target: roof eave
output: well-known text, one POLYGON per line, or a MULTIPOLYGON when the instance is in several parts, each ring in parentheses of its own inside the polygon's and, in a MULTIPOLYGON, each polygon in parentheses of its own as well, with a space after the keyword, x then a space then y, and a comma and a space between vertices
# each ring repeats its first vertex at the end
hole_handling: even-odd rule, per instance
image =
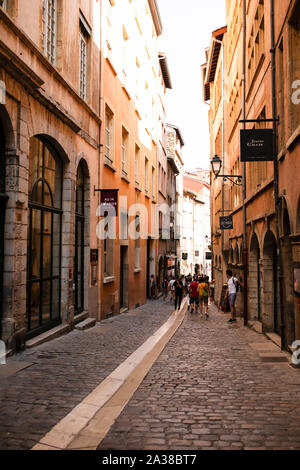
POLYGON ((163 78, 166 88, 171 89, 172 89, 172 84, 169 71, 166 55, 162 53, 159 53, 159 60, 163 78))
POLYGON ((162 34, 163 28, 161 19, 158 7, 157 2, 156 0, 148 0, 149 5, 155 28, 158 37, 159 36, 162 34))
POLYGON ((217 62, 219 57, 221 46, 218 42, 215 41, 215 39, 220 40, 218 41, 223 41, 224 34, 227 32, 227 27, 223 27, 216 30, 212 33, 211 43, 210 45, 208 58, 205 78, 204 83, 206 84, 213 81, 214 79, 215 74, 215 70, 212 70, 212 65, 217 62))

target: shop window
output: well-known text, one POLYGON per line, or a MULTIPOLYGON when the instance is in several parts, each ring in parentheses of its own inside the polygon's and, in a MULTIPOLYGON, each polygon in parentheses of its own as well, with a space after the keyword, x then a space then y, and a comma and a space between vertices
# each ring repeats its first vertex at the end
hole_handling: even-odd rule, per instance
POLYGON ((75 245, 74 268, 74 295, 73 299, 75 315, 81 313, 84 309, 84 266, 85 264, 84 247, 85 211, 85 180, 83 166, 81 162, 77 170, 76 188, 76 197, 75 220, 75 245))
POLYGON ((31 337, 37 330, 46 329, 60 322, 61 272, 61 244, 62 210, 62 162, 53 148, 47 143, 35 137, 30 140, 29 177, 29 214, 28 237, 27 294, 28 303, 27 312, 27 325, 31 337))

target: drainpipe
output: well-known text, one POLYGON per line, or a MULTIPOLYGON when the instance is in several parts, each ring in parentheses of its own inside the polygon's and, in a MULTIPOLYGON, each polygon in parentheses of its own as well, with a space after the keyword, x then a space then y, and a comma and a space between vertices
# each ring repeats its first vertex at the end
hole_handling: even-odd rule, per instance
POLYGON ((274 0, 270 0, 270 16, 271 14, 270 22, 271 44, 271 65, 272 87, 272 112, 273 126, 274 170, 274 188, 275 210, 276 240, 277 238, 277 262, 279 269, 279 296, 281 327, 281 346, 282 350, 286 350, 285 326, 285 317, 283 297, 283 273, 282 252, 279 231, 280 208, 279 206, 280 202, 279 193, 279 177, 277 153, 277 127, 276 104, 276 81, 275 42, 274 19, 274 0))
MULTIPOLYGON (((98 188, 102 187, 101 186, 101 180, 100 176, 101 166, 101 157, 102 149, 101 134, 103 118, 102 104, 103 98, 103 79, 102 75, 103 70, 103 66, 102 62, 103 58, 102 43, 102 13, 103 5, 101 0, 100 5, 100 38, 99 61, 99 114, 101 122, 99 125, 99 145, 98 168, 98 188)), ((101 259, 102 261, 101 252, 101 241, 97 236, 98 260, 98 284, 97 307, 97 317, 100 321, 99 315, 101 304, 100 300, 101 296, 102 280, 101 271, 102 273, 101 259)), ((100 193, 96 193, 98 194, 98 207, 100 204, 100 193)))
MULTIPOLYGON (((243 278, 243 282, 244 288, 243 287, 244 306, 244 325, 247 326, 248 322, 248 258, 247 235, 247 228, 246 199, 246 164, 244 161, 242 164, 242 179, 243 183, 242 190, 243 218, 243 278)), ((246 122, 245 124, 246 116, 246 27, 247 23, 246 6, 246 0, 243 0, 243 59, 242 82, 242 111, 243 129, 246 129, 246 122)))

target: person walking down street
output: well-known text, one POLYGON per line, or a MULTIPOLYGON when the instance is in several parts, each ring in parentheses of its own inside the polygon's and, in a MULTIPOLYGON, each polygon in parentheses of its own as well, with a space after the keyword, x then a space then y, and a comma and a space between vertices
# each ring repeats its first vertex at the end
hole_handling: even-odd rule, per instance
POLYGON ((209 285, 206 277, 201 277, 199 281, 198 292, 199 297, 200 313, 202 317, 203 315, 203 306, 204 308, 204 314, 207 320, 208 316, 208 303, 209 289, 209 285))
POLYGON ((150 286, 151 300, 154 300, 156 292, 156 284, 155 280, 154 275, 151 275, 150 282, 150 286))
POLYGON ((174 285, 175 289, 175 310, 177 310, 177 308, 179 312, 181 306, 183 294, 183 286, 182 281, 177 278, 174 285))
POLYGON ((170 297, 171 302, 175 301, 175 281, 176 283, 175 278, 174 280, 172 276, 171 279, 169 283, 169 287, 171 294, 171 299, 170 297))
POLYGON ((199 304, 198 289, 198 285, 197 278, 195 275, 193 282, 192 281, 189 287, 190 298, 191 314, 195 311, 195 313, 199 313, 197 312, 199 304))
POLYGON ((162 284, 163 294, 163 300, 166 301, 168 296, 168 289, 169 283, 167 279, 165 278, 162 284))
POLYGON ((229 305, 231 313, 231 318, 229 319, 229 323, 236 322, 236 314, 235 303, 238 290, 240 286, 243 287, 243 286, 239 280, 233 276, 233 274, 231 270, 227 270, 226 272, 227 278, 227 286, 226 297, 228 300, 229 305))

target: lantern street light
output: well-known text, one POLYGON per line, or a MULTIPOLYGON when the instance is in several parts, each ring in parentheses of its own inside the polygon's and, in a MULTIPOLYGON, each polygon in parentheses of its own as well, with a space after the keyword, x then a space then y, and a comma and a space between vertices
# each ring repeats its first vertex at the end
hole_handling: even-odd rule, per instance
POLYGON ((234 184, 240 186, 242 185, 242 176, 240 175, 221 175, 219 174, 221 170, 222 165, 222 161, 218 155, 214 155, 213 159, 211 161, 212 170, 216 178, 223 177, 224 181, 228 180, 234 184), (233 180, 237 178, 237 181, 233 180))

